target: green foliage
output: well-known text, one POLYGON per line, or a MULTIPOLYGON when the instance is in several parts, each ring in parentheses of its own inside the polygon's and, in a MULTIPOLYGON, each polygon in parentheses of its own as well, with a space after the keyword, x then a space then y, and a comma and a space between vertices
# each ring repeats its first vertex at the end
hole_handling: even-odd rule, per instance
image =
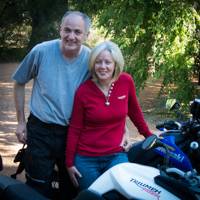
POLYGON ((27 53, 27 49, 25 48, 4 48, 0 47, 0 62, 14 62, 18 61, 19 63, 23 58, 26 53, 27 53))
MULTIPOLYGON (((126 62, 125 70, 132 74, 136 83, 137 91, 144 87, 149 75, 163 80, 163 85, 162 92, 170 97, 175 98, 182 102, 187 102, 195 97, 199 95, 195 86, 198 78, 200 83, 200 56, 199 58, 200 40, 200 17, 199 13, 200 9, 200 3, 196 0, 114 0, 93 1, 95 0, 77 0, 73 1, 59 0, 0 0, 0 47, 2 51, 0 53, 0 58, 5 57, 6 52, 14 52, 8 48, 14 48, 14 51, 20 52, 20 58, 23 51, 18 51, 19 47, 24 49, 26 47, 30 48, 37 43, 44 40, 48 40, 58 36, 58 25, 63 14, 68 8, 83 11, 93 18, 97 37, 92 36, 90 46, 93 46, 99 38, 99 31, 101 31, 102 37, 109 38, 118 43, 124 54, 126 62)), ((13 53, 7 54, 15 56, 13 53)))
MULTIPOLYGON (((0 60, 6 60, 10 57, 12 59, 16 58, 17 55, 13 57, 12 54, 5 54, 8 52, 23 52, 26 53, 25 48, 30 49, 36 44, 42 41, 49 40, 55 38, 59 36, 58 31, 58 25, 64 13, 67 9, 68 1, 64 0, 0 0, 1 5, 0 10, 0 48, 4 51, 0 53, 0 60), (17 50, 21 48, 23 49, 23 51, 17 50)), ((21 53, 19 54, 18 58, 21 58, 21 53)))
POLYGON ((194 85, 192 81, 194 73, 193 69, 194 67, 195 59, 198 54, 199 48, 199 41, 195 36, 197 29, 197 24, 199 24, 199 17, 197 13, 194 8, 186 3, 174 2, 173 3, 163 6, 156 16, 152 28, 155 40, 153 47, 153 56, 155 71, 155 76, 164 78, 164 85, 171 97, 175 97, 185 102, 187 102, 195 97, 195 93, 196 93, 194 85))
POLYGON ((119 44, 126 58, 126 66, 125 70, 133 75, 138 91, 140 88, 145 86, 145 82, 150 75, 163 80, 163 91, 169 96, 177 98, 182 102, 187 102, 198 95, 193 81, 195 71, 199 71, 200 67, 197 61, 199 53, 199 43, 200 37, 198 32, 200 25, 200 17, 198 11, 200 6, 197 1, 189 0, 126 0, 100 1, 100 5, 93 1, 86 1, 82 0, 79 6, 85 11, 96 17, 98 23, 96 25, 99 27, 104 28, 104 36, 110 38, 119 44))
POLYGON ((24 35, 29 35, 26 33, 29 33, 28 27, 26 27, 29 22, 30 24, 30 19, 27 14, 24 3, 18 0, 8 0, 6 1, 0 0, 1 7, 0 8, 0 47, 3 48, 15 48, 19 46, 20 43, 23 47, 26 42, 27 44, 27 37, 24 35))
POLYGON ((27 7, 30 14, 31 19, 32 33, 31 31, 30 41, 28 47, 29 49, 33 47, 36 44, 43 41, 53 39, 59 37, 59 33, 58 30, 61 18, 66 10, 67 10, 67 1, 63 0, 42 0, 44 1, 38 0, 28 0, 27 3, 27 7))

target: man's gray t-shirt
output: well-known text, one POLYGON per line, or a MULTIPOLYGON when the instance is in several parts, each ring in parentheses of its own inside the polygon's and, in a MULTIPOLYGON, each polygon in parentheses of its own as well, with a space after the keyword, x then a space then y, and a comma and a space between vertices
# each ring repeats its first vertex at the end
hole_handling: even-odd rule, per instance
POLYGON ((83 45, 79 56, 70 61, 64 58, 61 52, 60 47, 60 40, 56 39, 58 40, 54 40, 41 43, 35 46, 27 56, 25 57, 12 77, 16 82, 20 84, 26 84, 29 80, 34 79, 32 93, 30 101, 30 112, 42 121, 48 123, 54 123, 62 125, 67 125, 72 111, 74 96, 75 92, 79 85, 89 77, 88 64, 90 49, 83 45))

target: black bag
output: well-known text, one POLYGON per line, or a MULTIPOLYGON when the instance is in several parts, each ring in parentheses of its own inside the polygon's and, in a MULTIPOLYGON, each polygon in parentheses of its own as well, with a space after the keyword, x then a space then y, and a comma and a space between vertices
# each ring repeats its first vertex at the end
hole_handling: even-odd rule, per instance
MULTIPOLYGON (((19 162, 18 168, 17 169, 15 173, 11 175, 12 178, 17 179, 17 175, 21 173, 25 168, 25 156, 26 150, 27 148, 25 144, 24 144, 22 148, 20 149, 19 150, 16 155, 13 161, 15 163, 19 162)), ((51 183, 53 195, 53 199, 57 199, 57 198, 59 195, 59 183, 58 172, 55 168, 54 170, 52 180, 52 185, 51 183)))
POLYGON ((17 169, 15 173, 10 176, 15 179, 16 179, 18 174, 20 174, 25 168, 25 157, 26 149, 25 145, 26 147, 25 143, 22 148, 18 151, 15 157, 13 162, 15 163, 19 162, 18 168, 17 169))

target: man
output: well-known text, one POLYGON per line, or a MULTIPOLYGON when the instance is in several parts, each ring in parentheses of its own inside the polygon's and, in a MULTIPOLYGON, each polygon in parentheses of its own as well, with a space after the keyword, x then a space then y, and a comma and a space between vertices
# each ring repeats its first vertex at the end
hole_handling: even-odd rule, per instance
POLYGON ((61 199, 72 199, 74 195, 73 190, 65 165, 65 153, 66 135, 74 98, 75 91, 80 84, 89 77, 88 66, 88 61, 90 49, 82 44, 88 35, 91 22, 88 16, 78 11, 69 11, 63 16, 60 27, 60 35, 61 39, 57 39, 41 43, 34 47, 21 63, 12 77, 15 81, 14 86, 14 96, 18 123, 16 131, 16 135, 19 141, 23 143, 27 143, 26 161, 25 166, 27 184, 34 188, 47 197, 51 199, 51 183, 53 171, 56 163, 58 169, 60 178, 59 183, 60 193, 61 199), (25 118, 24 107, 25 85, 32 79, 34 80, 30 102, 30 114, 27 123, 25 118))

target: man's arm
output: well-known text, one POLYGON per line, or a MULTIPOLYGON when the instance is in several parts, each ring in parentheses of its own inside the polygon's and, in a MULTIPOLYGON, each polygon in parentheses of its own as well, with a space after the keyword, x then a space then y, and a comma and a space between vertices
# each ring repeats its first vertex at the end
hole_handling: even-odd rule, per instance
POLYGON ((24 110, 25 94, 25 84, 18 84, 16 81, 14 84, 14 98, 16 110, 17 121, 18 123, 16 131, 16 135, 18 139, 19 142, 26 143, 26 135, 27 137, 26 128, 26 123, 24 110))

